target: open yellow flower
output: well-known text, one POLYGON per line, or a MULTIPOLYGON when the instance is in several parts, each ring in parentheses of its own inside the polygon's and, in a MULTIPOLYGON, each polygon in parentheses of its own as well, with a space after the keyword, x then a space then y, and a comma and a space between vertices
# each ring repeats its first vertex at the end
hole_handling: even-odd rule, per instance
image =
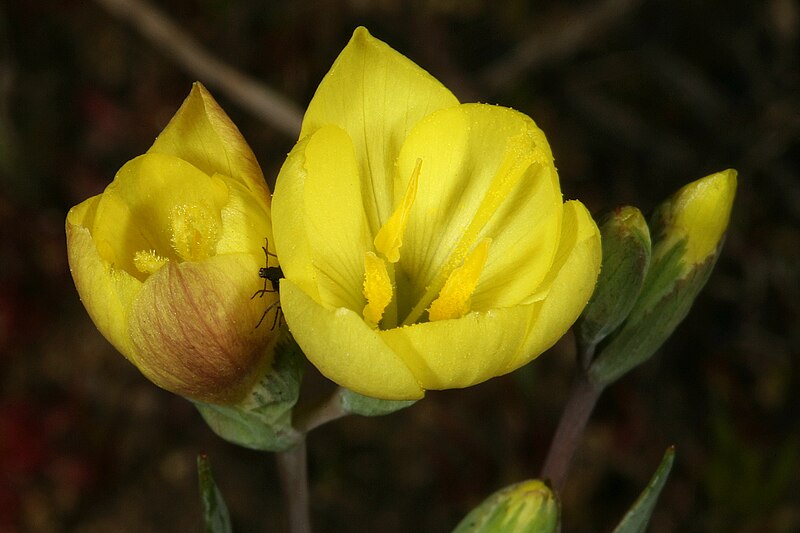
POLYGON ((321 83, 305 115, 300 138, 280 171, 273 203, 276 245, 285 277, 281 284, 281 303, 290 329, 308 358, 330 379, 361 394, 384 399, 413 399, 423 396, 424 390, 466 387, 515 370, 551 346, 577 318, 592 292, 600 264, 599 230, 582 204, 563 201, 551 151, 542 131, 527 116, 504 107, 461 103, 433 77, 360 27, 321 83))
POLYGON ((219 403, 236 401, 268 362, 276 336, 268 325, 255 328, 265 308, 277 299, 277 293, 265 293, 262 299, 250 297, 263 285, 257 274, 265 262, 264 242, 272 237, 269 191, 254 156, 238 130, 202 85, 196 83, 186 101, 147 153, 126 163, 103 193, 74 206, 67 215, 66 226, 69 261, 74 281, 85 307, 102 334, 155 384, 191 399, 219 403))

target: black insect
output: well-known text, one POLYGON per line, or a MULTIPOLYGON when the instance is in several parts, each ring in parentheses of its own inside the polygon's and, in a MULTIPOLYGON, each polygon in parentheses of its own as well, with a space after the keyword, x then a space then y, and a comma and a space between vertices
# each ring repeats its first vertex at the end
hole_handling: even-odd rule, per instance
MULTIPOLYGON (((268 251, 268 240, 265 239, 266 246, 262 247, 266 257, 265 267, 259 268, 259 277, 264 279, 264 284, 263 288, 257 291, 251 296, 251 300, 257 296, 261 298, 267 293, 274 293, 279 292, 279 280, 284 277, 281 267, 269 267, 269 257, 278 257, 268 251), (271 289, 266 288, 268 280, 271 284, 271 289)), ((277 308, 271 329, 272 331, 278 325, 282 314, 279 299, 268 306, 255 327, 258 328, 262 323, 267 314, 274 308, 277 308)))

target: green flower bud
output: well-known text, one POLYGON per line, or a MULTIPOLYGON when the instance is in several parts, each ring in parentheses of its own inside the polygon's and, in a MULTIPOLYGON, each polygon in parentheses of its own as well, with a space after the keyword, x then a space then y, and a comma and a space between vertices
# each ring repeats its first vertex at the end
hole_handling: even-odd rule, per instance
POLYGON ((688 184, 659 206, 651 219, 654 243, 651 264, 638 298, 626 321, 599 347, 598 354, 589 369, 590 380, 604 387, 651 357, 686 316, 700 291, 710 276, 722 245, 728 223, 737 185, 735 170, 725 170, 688 184))
POLYGON ((546 484, 539 480, 528 480, 497 491, 469 513, 458 525, 453 533, 551 533, 559 530, 560 510, 559 504, 554 494, 546 484))
POLYGON ((599 224, 602 240, 602 267, 593 295, 577 324, 577 334, 583 346, 594 346, 616 329, 627 317, 634 305, 641 289, 650 262, 651 252, 651 243, 649 229, 640 211, 636 207, 626 206, 616 209, 602 217, 599 224))

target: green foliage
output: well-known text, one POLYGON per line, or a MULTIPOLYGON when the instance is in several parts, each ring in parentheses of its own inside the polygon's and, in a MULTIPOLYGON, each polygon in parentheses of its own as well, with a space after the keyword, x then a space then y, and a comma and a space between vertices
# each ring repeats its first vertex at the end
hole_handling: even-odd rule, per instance
POLYGON ((378 399, 362 395, 346 389, 342 389, 341 398, 341 404, 344 411, 350 414, 355 414, 363 416, 380 416, 390 414, 413 405, 417 401, 413 400, 386 400, 378 399))
POLYGON ((724 524, 740 523, 744 529, 786 531, 792 528, 779 526, 780 516, 779 502, 792 492, 792 484, 797 482, 797 474, 800 468, 800 439, 795 431, 788 433, 783 442, 776 446, 766 446, 749 442, 739 434, 730 413, 719 407, 713 409, 709 422, 712 443, 708 467, 705 472, 704 481, 713 512, 709 514, 707 527, 711 530, 722 530, 724 524))
POLYGON ((234 405, 228 406, 195 402, 196 407, 212 430, 226 440, 251 449, 266 451, 284 451, 294 446, 302 436, 292 427, 292 410, 297 401, 303 370, 304 356, 296 344, 290 337, 281 341, 275 351, 275 358, 271 367, 242 401, 234 405))
POLYGON ((640 495, 615 529, 613 533, 644 533, 661 492, 667 480, 673 465, 675 452, 674 447, 670 447, 666 451, 658 468, 645 489, 640 495))
POLYGON ((200 454, 197 458, 197 464, 200 494, 203 510, 203 529, 204 533, 232 533, 232 528, 229 513, 227 507, 221 493, 216 485, 212 474, 210 462, 206 455, 200 454))

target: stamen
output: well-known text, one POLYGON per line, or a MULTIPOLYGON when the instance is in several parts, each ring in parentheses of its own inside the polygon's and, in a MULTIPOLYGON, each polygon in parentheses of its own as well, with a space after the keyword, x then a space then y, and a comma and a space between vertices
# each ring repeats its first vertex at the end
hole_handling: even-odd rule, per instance
POLYGON ((484 238, 466 258, 463 265, 453 270, 447 279, 439 295, 432 303, 429 310, 429 321, 459 318, 470 312, 471 297, 475 290, 480 276, 488 256, 488 250, 491 243, 491 238, 484 238))
POLYGON ((145 274, 152 274, 158 270, 170 260, 157 254, 155 250, 136 251, 133 258, 134 266, 141 272, 145 274))
POLYGON ((385 256, 389 262, 396 263, 399 259, 400 255, 399 250, 402 245, 403 234, 406 226, 411 208, 415 199, 418 185, 418 180, 421 169, 422 159, 417 160, 402 201, 389 219, 378 232, 374 240, 375 248, 385 256))
POLYGON ((177 255, 184 261, 197 261, 209 258, 213 255, 219 229, 219 224, 211 211, 206 206, 196 204, 192 205, 179 205, 174 207, 170 214, 170 218, 172 234, 172 245, 177 255))
POLYGON ((365 254, 365 273, 364 278, 363 293, 367 301, 362 314, 369 325, 375 328, 377 327, 381 319, 386 308, 392 300, 393 294, 393 289, 391 279, 389 275, 385 261, 377 256, 374 252, 368 251, 365 254))

